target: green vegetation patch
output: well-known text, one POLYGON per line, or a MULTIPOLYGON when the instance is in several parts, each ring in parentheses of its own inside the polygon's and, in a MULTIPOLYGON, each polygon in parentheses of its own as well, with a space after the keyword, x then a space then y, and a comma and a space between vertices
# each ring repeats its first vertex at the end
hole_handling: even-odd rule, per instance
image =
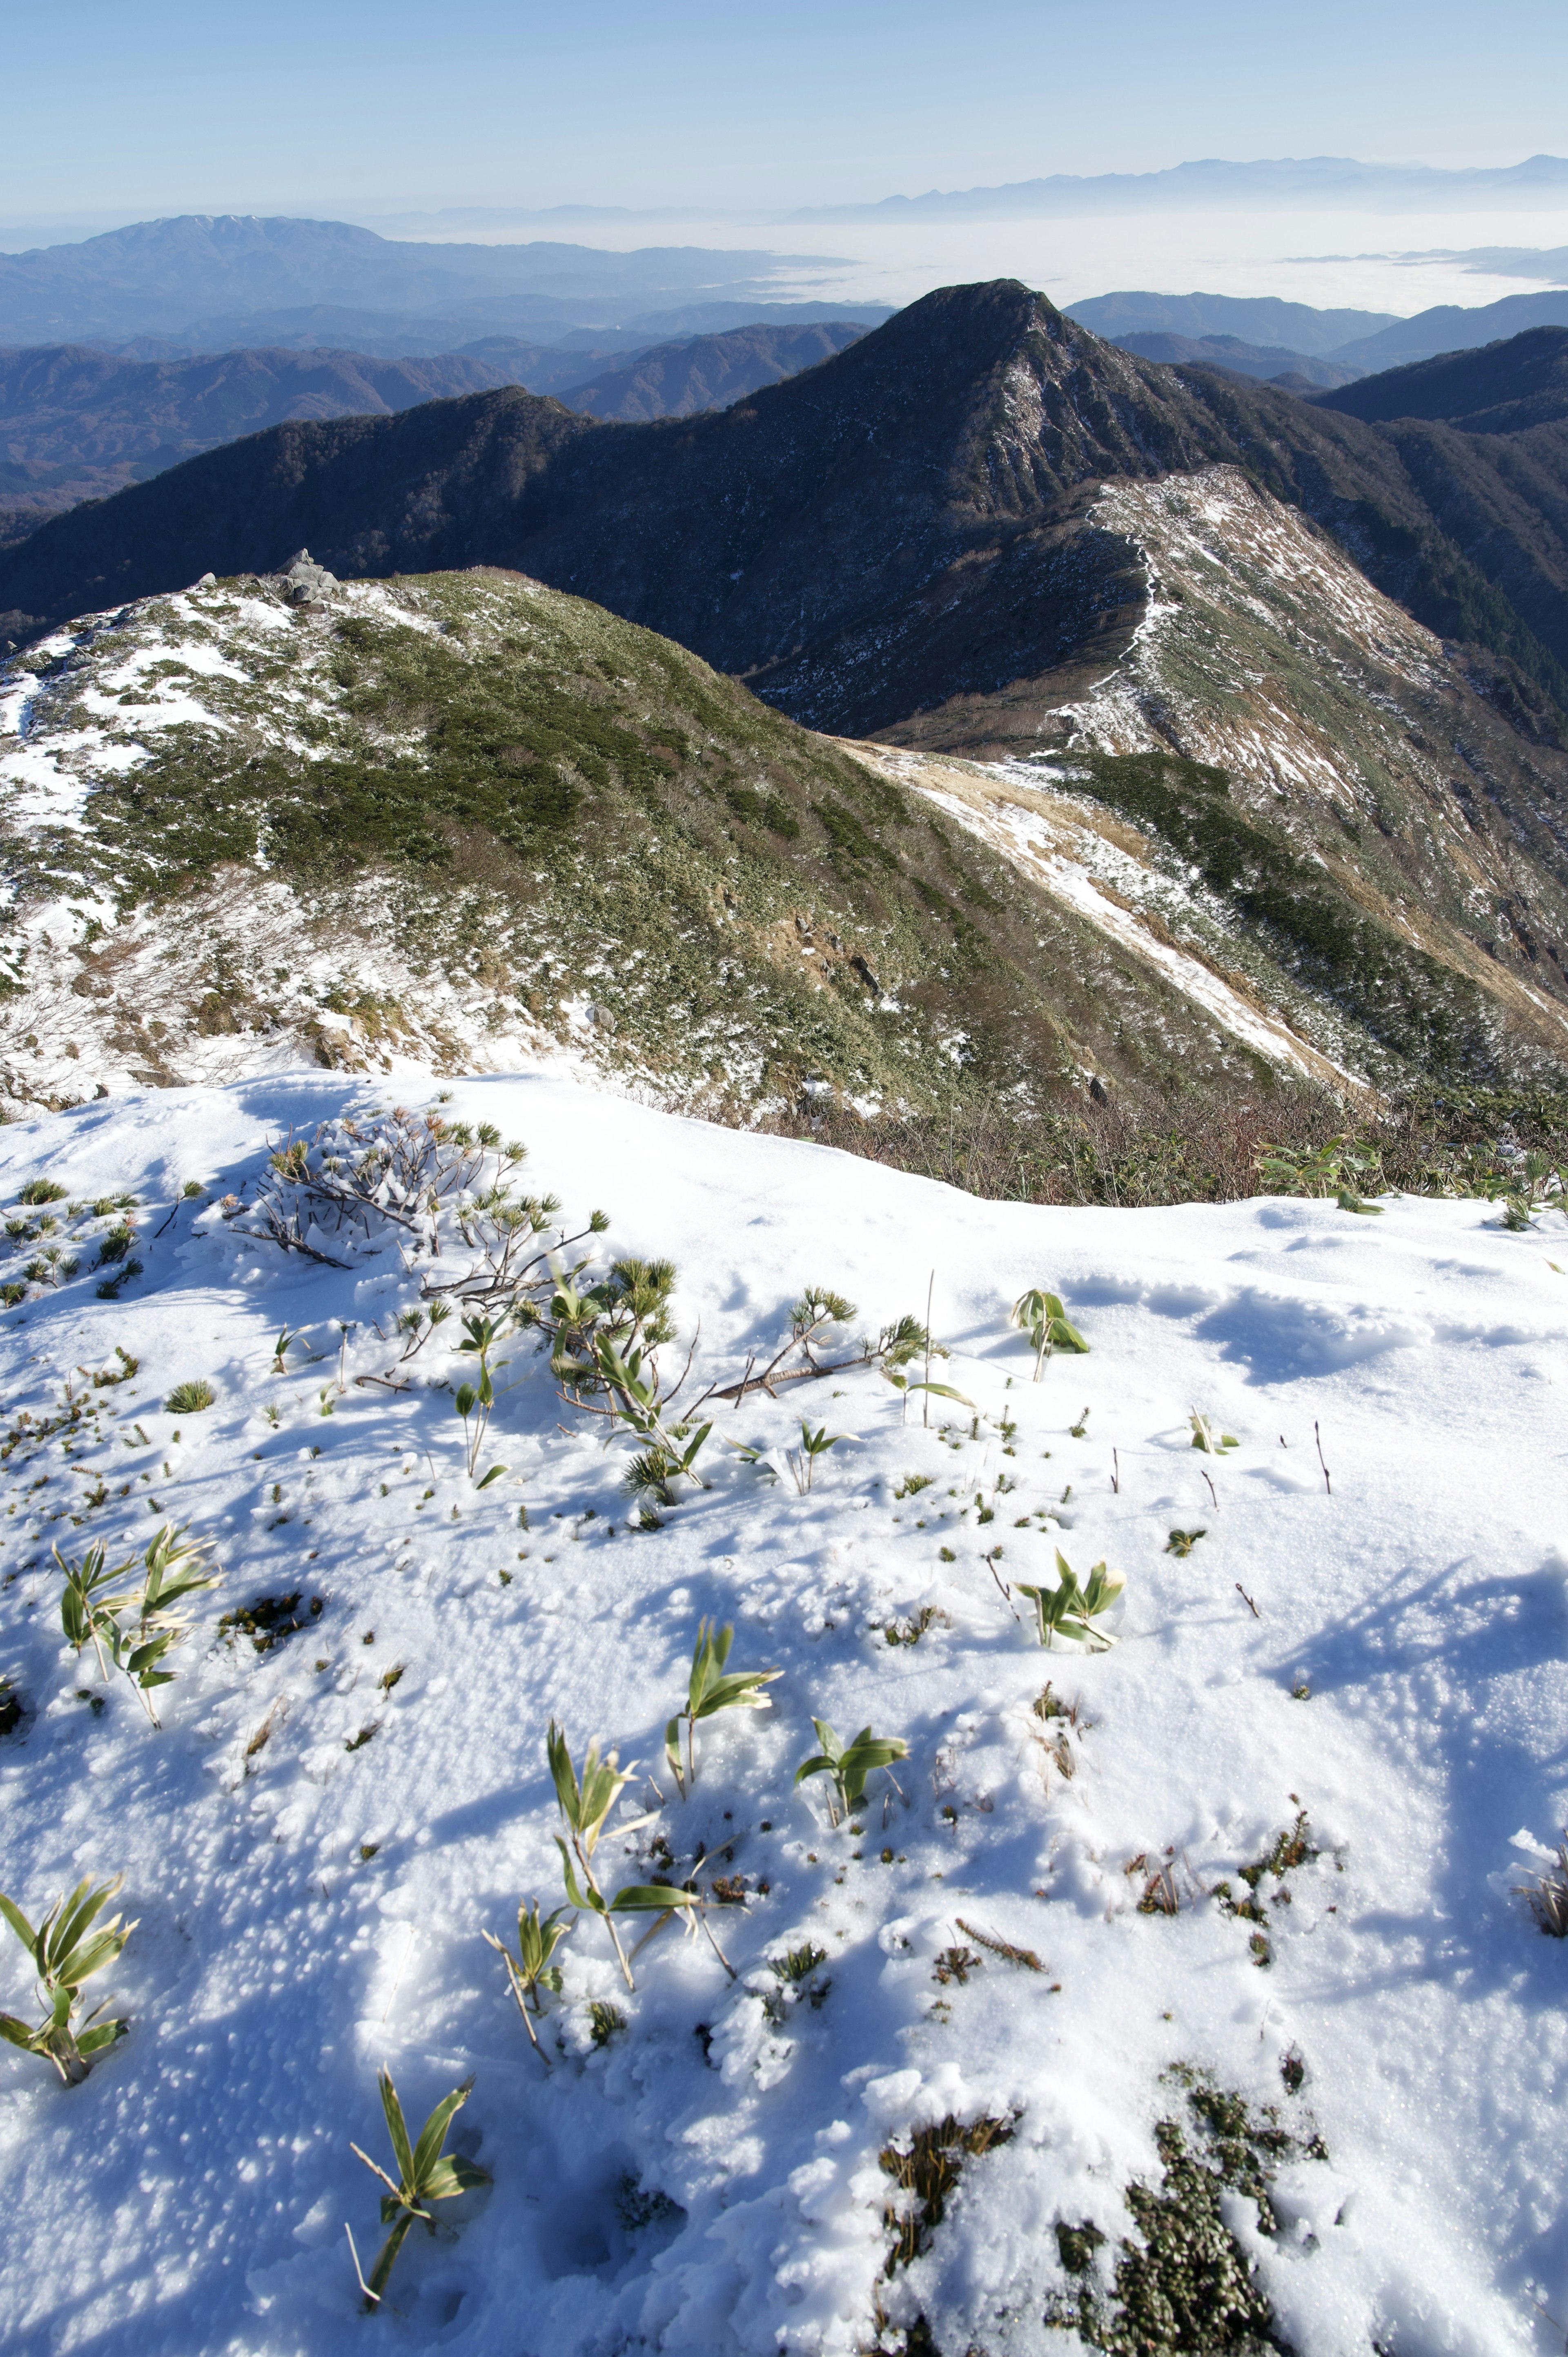
POLYGON ((1273 2175, 1284 2161, 1296 2158, 1327 2158, 1319 2138, 1298 2139, 1282 2127, 1273 2105, 1255 2115, 1240 2096, 1221 2089, 1207 2075, 1180 2065, 1165 2077, 1185 2092, 1186 2123, 1168 2116, 1155 2130, 1162 2173, 1158 2185, 1133 2183, 1124 2197, 1138 2235, 1118 2245, 1109 2266, 1100 2255, 1112 2247, 1093 2223, 1058 2222, 1055 2230, 1058 2260, 1076 2288, 1056 2302, 1048 2320, 1076 2329, 1090 2346, 1119 2357, 1245 2357, 1286 2347, 1276 2332, 1272 2308, 1240 2244, 1223 2219, 1221 2196, 1237 2193, 1255 2204, 1261 2233, 1273 2237, 1278 2227, 1270 2195, 1273 2175))
MULTIPOLYGON (((790 1101, 808 1078, 858 1102, 930 1109, 993 1088, 1038 1101, 1075 1085, 1085 1063, 1165 1091, 1175 1070, 1220 1087, 1251 1067, 1244 1052, 1095 929, 1024 882, 997 851, 926 823, 929 806, 672 644, 590 605, 508 575, 477 571, 355 590, 314 618, 259 628, 241 607, 209 630, 227 669, 199 683, 210 719, 162 729, 115 722, 136 762, 88 765, 87 823, 9 846, 21 890, 105 889, 125 907, 189 899, 221 871, 271 871, 344 938, 344 975, 322 1006, 349 1017, 360 1042, 401 1032, 420 1007, 368 993, 353 974, 354 940, 369 920, 406 966, 487 994, 498 1025, 524 1018, 564 1038, 572 1006, 592 1005, 597 1058, 702 1096, 710 1110, 790 1101)), ((214 942, 189 1002, 196 1029, 209 1036, 267 1028, 280 990, 295 1022, 299 990, 214 942)), ((86 695, 122 648, 76 649, 51 689, 54 727, 95 725, 86 695)), ((125 627, 148 640, 197 626, 154 601, 125 627)))
POLYGON ((1217 768, 1167 753, 1074 756, 1074 780, 1113 809, 1158 836, 1200 874, 1203 883, 1268 942, 1286 971, 1337 1002, 1379 1042, 1433 1076, 1466 1073, 1479 1080, 1498 1077, 1496 1025, 1477 984, 1411 944, 1341 891, 1319 863, 1305 857, 1232 800, 1228 778, 1217 768))

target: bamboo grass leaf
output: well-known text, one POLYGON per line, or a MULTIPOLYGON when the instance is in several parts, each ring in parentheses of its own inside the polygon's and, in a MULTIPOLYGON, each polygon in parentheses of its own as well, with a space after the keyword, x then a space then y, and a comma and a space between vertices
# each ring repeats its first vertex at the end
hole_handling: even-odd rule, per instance
POLYGON ((434 2190, 429 2180, 452 2118, 465 2103, 473 2084, 472 2077, 440 2101, 429 2115, 414 2147, 410 2179, 428 2199, 434 2190))
POLYGON ((412 2150, 401 2104, 389 2071, 383 2066, 378 2074, 378 2086, 391 2141, 405 2186, 412 2186, 414 2175, 412 2150))

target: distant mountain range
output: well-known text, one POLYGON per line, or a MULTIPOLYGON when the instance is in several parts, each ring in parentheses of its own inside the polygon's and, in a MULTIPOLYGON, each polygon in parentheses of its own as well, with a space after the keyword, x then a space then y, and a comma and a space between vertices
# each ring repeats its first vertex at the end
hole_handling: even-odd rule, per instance
POLYGON ((1335 355, 1343 345, 1403 324, 1398 316, 1353 308, 1324 309, 1275 297, 1243 297, 1201 293, 1179 296, 1146 291, 1120 291, 1065 306, 1068 314, 1109 340, 1117 341, 1133 333, 1165 332, 1194 339, 1227 334, 1254 345, 1286 349, 1294 353, 1322 357, 1335 355))
POLYGON ((1223 365, 1248 375, 1304 380, 1302 386, 1330 385, 1445 353, 1494 342, 1538 326, 1568 325, 1568 290, 1553 293, 1513 295, 1479 307, 1436 306, 1408 318, 1351 310, 1322 310, 1274 298, 1123 291, 1069 305, 1069 314, 1107 339, 1150 359, 1223 365), (1226 351, 1222 339, 1233 339, 1251 351, 1226 351), (1308 363, 1326 362, 1331 374, 1308 363))
MULTIPOLYGON (((775 302, 784 269, 832 258, 691 247, 650 247, 626 253, 553 242, 499 245, 400 243, 349 224, 280 218, 187 216, 139 224, 76 243, 0 256, 0 343, 24 345, 158 336, 188 351, 308 343, 402 357, 450 351, 478 337, 504 335, 548 344, 575 330, 618 328, 642 344, 681 333, 719 331, 781 311, 785 321, 845 316, 846 307, 775 302)), ((871 323, 889 315, 886 306, 847 306, 848 316, 871 323)))
POLYGON ((886 199, 872 203, 799 209, 784 218, 798 222, 845 222, 913 216, 931 220, 1019 217, 1161 208, 1452 211, 1560 206, 1568 193, 1568 160, 1541 154, 1511 167, 1455 169, 1414 165, 1368 164, 1337 157, 1230 162, 1218 159, 1193 161, 1153 173, 1082 176, 1061 174, 1001 186, 886 199))
MULTIPOLYGON (((254 433, 49 523, 0 560, 4 635, 38 640, 4 667, 7 1085, 35 1102, 183 1074, 203 1055, 380 1059, 398 1039, 466 1056, 518 1023, 685 1103, 775 1101, 805 1086, 932 1105, 949 1090, 1080 1089, 1090 1070, 1152 1109, 1229 1095, 1273 1066, 1330 1079, 1561 1080, 1568 1056, 1568 420, 1468 433, 1438 417, 1370 421, 1206 367, 1161 366, 1112 345, 1014 281, 939 291, 818 365, 701 416, 610 425, 513 386, 254 433), (63 954, 43 913, 63 898, 145 913, 63 954), (290 976, 332 973, 324 999, 290 976)), ((1449 390, 1489 415, 1509 386, 1508 346, 1449 390)), ((1551 401, 1557 361, 1528 342, 1518 398, 1551 401)))
POLYGON ((1258 346, 1229 334, 1193 338, 1163 330, 1128 333, 1112 339, 1121 348, 1162 363, 1215 366, 1239 375, 1284 384, 1293 390, 1329 389, 1353 382, 1362 371, 1343 364, 1279 347, 1258 346))

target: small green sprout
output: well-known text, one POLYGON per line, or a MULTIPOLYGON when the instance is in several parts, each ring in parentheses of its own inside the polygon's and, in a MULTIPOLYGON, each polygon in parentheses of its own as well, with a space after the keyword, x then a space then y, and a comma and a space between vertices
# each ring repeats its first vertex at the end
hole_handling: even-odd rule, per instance
POLYGON ((1107 1572, 1104 1562, 1095 1566, 1083 1587, 1058 1549, 1055 1555, 1061 1579, 1055 1589, 1016 1582, 1017 1591, 1036 1602, 1040 1642, 1048 1648, 1058 1634, 1095 1650, 1108 1650, 1114 1641, 1109 1633, 1092 1626, 1096 1619, 1113 1606, 1123 1591, 1124 1581, 1107 1572))
POLYGON ((542 1988, 559 1995, 563 1986, 562 1969, 552 1962, 555 1949, 570 1932, 571 1925, 564 1921, 564 1909, 556 1910, 541 1921, 537 1899, 527 1910, 520 1906, 518 1920, 518 1951, 515 1956, 497 1937, 486 1930, 483 1936, 503 1959, 510 1985, 533 2048, 546 2061, 531 2017, 542 2013, 539 1992, 542 1988))
POLYGON ((883 1370, 887 1381, 902 1394, 906 1419, 909 1396, 917 1392, 928 1394, 927 1405, 928 1413, 929 1395, 949 1399, 972 1410, 975 1403, 954 1387, 930 1379, 912 1380, 886 1365, 883 1370))
POLYGON ((808 1421, 802 1420, 800 1425, 801 1445, 800 1451, 787 1451, 787 1460, 799 1494, 806 1494, 811 1491, 816 1459, 850 1437, 844 1435, 829 1436, 825 1425, 813 1431, 808 1421))
POLYGON ((1086 1355, 1090 1347, 1079 1330, 1069 1321, 1059 1295, 1033 1287, 1019 1297, 1009 1313, 1009 1325, 1026 1333, 1036 1351, 1033 1381, 1039 1382, 1045 1361, 1058 1349, 1086 1355))
POLYGON ((401 2247, 416 2218, 435 2228, 426 2202, 454 2198, 491 2181, 489 2171, 459 2157, 445 2155, 442 2149, 451 2120, 465 2103, 473 2084, 472 2077, 443 2099, 431 2113, 416 2142, 412 2144, 391 2073, 383 2066, 378 2074, 378 2083, 399 2176, 396 2181, 354 2143, 349 2147, 389 2190, 381 2201, 381 2222, 391 2228, 367 2282, 360 2273, 350 2231, 349 2238, 367 2309, 378 2307, 401 2247))
MULTIPOLYGON (((494 1406, 493 1372, 489 1354, 499 1336, 496 1324, 488 1317, 473 1316, 464 1318, 464 1340, 456 1346, 459 1354, 478 1360, 478 1383, 463 1383, 455 1394, 455 1405, 464 1420, 467 1469, 471 1480, 475 1475, 478 1459, 494 1406)), ((495 1467, 487 1475, 481 1488, 504 1472, 505 1467, 495 1467)))
POLYGON ((96 2021, 104 2005, 96 2007, 77 2026, 81 1983, 119 1955, 135 1925, 113 1916, 89 1937, 89 1928, 122 1884, 118 1875, 94 1891, 85 1878, 70 1896, 59 1899, 35 1932, 12 1900, 0 1894, 0 1911, 29 1954, 36 1972, 38 2000, 45 2009, 45 2020, 32 2028, 12 2015, 0 2013, 0 2036, 16 2047, 48 2059, 67 2085, 85 2079, 94 2059, 129 2033, 125 2020, 96 2021))
POLYGON ((908 1757, 908 1744, 901 1738, 876 1738, 868 1724, 845 1747, 830 1723, 812 1718, 821 1750, 800 1765, 794 1778, 795 1786, 818 1774, 829 1775, 837 1800, 829 1802, 830 1817, 834 1826, 864 1806, 866 1781, 871 1772, 908 1757))
POLYGON ((1216 1434, 1211 1419, 1195 1409, 1190 1412, 1188 1419, 1192 1434, 1191 1448, 1211 1455, 1219 1455, 1240 1447, 1236 1437, 1225 1433, 1216 1434))
POLYGON ((594 1872, 593 1857, 610 1809, 633 1771, 620 1770, 615 1751, 601 1760, 596 1739, 588 1746, 579 1780, 563 1730, 552 1720, 547 1736, 547 1755, 562 1815, 567 1825, 571 1843, 557 1835, 568 1900, 580 1910, 594 1913, 606 1926, 628 1989, 635 1986, 629 1963, 619 1936, 616 1918, 651 1912, 657 1919, 643 1938, 650 1938, 674 1912, 697 1906, 695 1895, 663 1884, 630 1885, 607 1899, 594 1872))
POLYGON ((706 1618, 700 1624, 690 1672, 687 1705, 668 1722, 665 1739, 666 1758, 684 1800, 694 1784, 694 1727, 697 1721, 733 1707, 770 1708, 770 1699, 760 1689, 782 1674, 779 1672, 725 1674, 734 1633, 731 1624, 716 1630, 706 1618), (686 1720, 686 1768, 682 1777, 680 1738, 681 1719, 686 1720))
POLYGON ((166 1412, 174 1415, 198 1414, 210 1408, 216 1402, 217 1394, 211 1384, 202 1378, 179 1383, 172 1389, 165 1403, 166 1412))
POLYGON ((1165 1552, 1181 1558, 1189 1557, 1197 1542, 1207 1534, 1207 1529, 1200 1527, 1187 1531, 1174 1528, 1169 1532, 1165 1552))

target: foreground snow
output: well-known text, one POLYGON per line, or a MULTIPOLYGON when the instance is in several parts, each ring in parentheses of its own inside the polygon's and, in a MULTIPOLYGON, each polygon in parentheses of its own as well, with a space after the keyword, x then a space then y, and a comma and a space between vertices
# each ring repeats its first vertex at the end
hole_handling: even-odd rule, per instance
MULTIPOLYGON (((487 1456, 510 1469, 477 1491, 448 1390, 337 1389, 340 1333, 348 1378, 389 1364, 372 1327, 416 1295, 395 1251, 343 1272, 238 1238, 219 1210, 289 1131, 382 1104, 365 1082, 317 1073, 94 1104, 0 1132, 4 1204, 41 1171, 81 1199, 135 1192, 145 1274, 111 1302, 87 1273, 0 1325, 9 1416, 45 1414, 123 1348, 136 1376, 97 1391, 102 1441, 6 1457, 0 1629, 30 1716, 0 1747, 5 1889, 34 1916, 80 1875, 123 1870, 135 1932, 111 1976, 131 2036, 73 2091, 24 2055, 0 2061, 1 2299, 8 2345, 29 2351, 331 2352, 370 2337, 480 2353, 856 2352, 924 2314, 940 2351, 1070 2351, 1057 2222, 1132 2236, 1124 2189, 1159 2179, 1155 2126, 1182 2109, 1171 2066, 1202 2071, 1290 2130, 1270 2238, 1240 2194, 1224 2210, 1290 2344, 1305 2354, 1544 2350, 1567 2310, 1564 1945, 1541 1937, 1514 1891, 1568 1813, 1563 1405, 1568 1310, 1563 1234, 1508 1234, 1487 1205, 1391 1200, 1380 1219, 1297 1201, 1124 1213, 992 1205, 810 1146, 725 1133, 541 1079, 470 1081, 442 1111, 527 1140, 530 1184, 611 1216, 608 1247, 677 1260, 682 1351, 700 1323, 694 1384, 771 1350, 804 1283, 848 1292, 867 1330, 933 1299, 943 1380, 977 1406, 909 1405, 868 1370, 721 1411, 721 1433, 776 1451, 810 1418, 842 1435, 807 1496, 711 1442, 705 1489, 646 1533, 628 1530, 624 1445, 564 1409, 526 1338, 514 1338, 487 1456), (627 1789, 607 1881, 708 1849, 746 1896, 709 1913, 735 1981, 705 1939, 663 1931, 626 1990, 601 1930, 578 1922, 537 2061, 481 1932, 513 1935, 520 1897, 561 1901, 544 1733, 550 1717, 656 1773, 627 1789), (51 1546, 140 1541, 172 1518, 213 1537, 226 1573, 160 1698, 163 1730, 61 1645, 51 1546), (413 2117, 474 2072, 457 2140, 494 2178, 434 2244, 416 2228, 380 2318, 361 2322, 342 2226, 375 2246, 375 2190, 348 2140, 386 2158, 373 2072, 385 2060, 413 2117), (887 2276, 890 2140, 946 2117, 1010 2121, 1011 2138, 967 2167, 923 2257, 887 2276), (685 1804, 662 1765, 662 1737, 703 1614, 735 1622, 734 1668, 779 1668, 771 1711, 708 1721, 685 1804), (1051 1579, 1058 1545, 1080 1574, 1103 1557, 1128 1583, 1114 1651, 1043 1655, 1013 1582, 1051 1579), (821 1781, 790 1790, 817 1717, 908 1738, 909 1761, 854 1831, 828 1829, 821 1781), (1005 1308, 1028 1284, 1056 1286, 1093 1348, 1032 1372, 1005 1308), (1305 1811, 1315 1859, 1257 1885, 1267 1932, 1214 1898, 1305 1811), (306 1627, 264 1654, 218 1636, 218 1614, 300 1588, 306 1627), (200 1377, 219 1394, 205 1415, 166 1413, 170 1387, 200 1377), (1192 1408, 1241 1444, 1217 1458, 1190 1447, 1192 1408), (795 1982, 768 1967, 811 1943, 824 1961, 795 1982), (1180 1912, 1139 1910, 1163 1867, 1180 1912), (304 1329, 285 1376, 273 1371, 283 1325, 304 1329), (1075 1721, 1034 1713, 1048 1677, 1075 1721), (589 2002, 626 2016, 596 2047, 589 2002), (209 1191, 163 1223, 185 1180, 209 1191)), ((9 1943, 0 2007, 25 2009, 26 1965, 9 1943)))

